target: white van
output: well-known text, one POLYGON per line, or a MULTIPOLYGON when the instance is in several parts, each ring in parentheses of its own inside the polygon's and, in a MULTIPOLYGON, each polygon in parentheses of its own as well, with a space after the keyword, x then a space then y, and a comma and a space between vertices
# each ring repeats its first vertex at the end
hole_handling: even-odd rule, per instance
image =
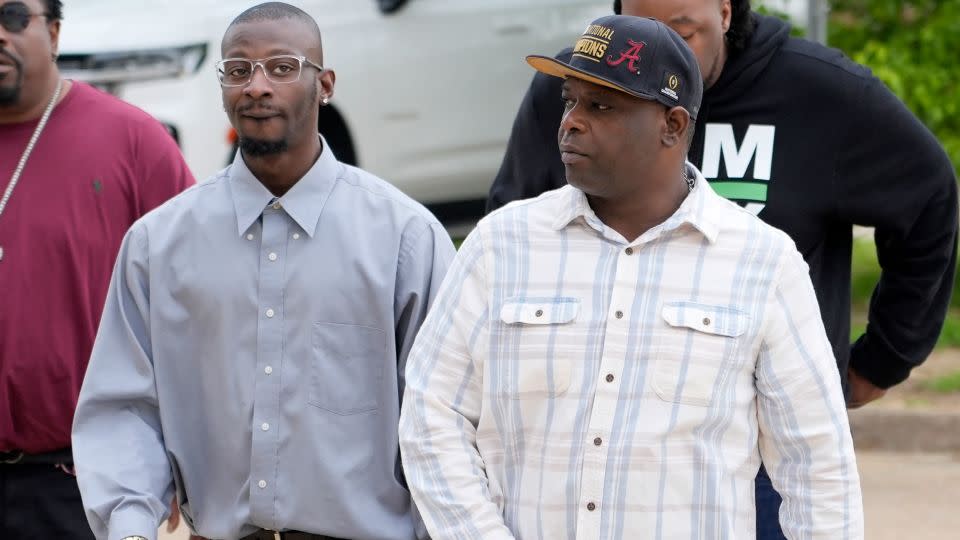
MULTIPOLYGON (((571 44, 590 20, 611 12, 612 0, 292 0, 317 19, 324 38, 324 65, 337 71, 336 91, 331 106, 320 109, 319 128, 342 161, 356 164, 388 180, 447 219, 476 216, 499 165, 517 108, 533 74, 522 58, 531 53, 552 54, 571 44)), ((164 123, 177 139, 194 174, 202 180, 224 166, 233 154, 233 134, 223 110, 214 65, 219 58, 221 37, 231 20, 256 0, 84 0, 66 3, 59 63, 66 77, 90 82, 146 110, 164 123)))

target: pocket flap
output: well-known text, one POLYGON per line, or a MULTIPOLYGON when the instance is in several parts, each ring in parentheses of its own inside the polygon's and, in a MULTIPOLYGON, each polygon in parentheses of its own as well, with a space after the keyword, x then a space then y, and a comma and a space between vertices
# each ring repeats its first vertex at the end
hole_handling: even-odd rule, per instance
POLYGON ((544 297, 542 298, 512 298, 506 301, 500 310, 500 317, 503 322, 509 324, 530 324, 534 325, 547 324, 559 324, 571 322, 578 316, 580 300, 572 297, 544 297))
POLYGON ((674 327, 684 327, 705 333, 730 337, 736 337, 742 335, 746 330, 750 317, 744 312, 728 306, 703 304, 687 301, 673 301, 663 304, 662 315, 667 324, 674 327))

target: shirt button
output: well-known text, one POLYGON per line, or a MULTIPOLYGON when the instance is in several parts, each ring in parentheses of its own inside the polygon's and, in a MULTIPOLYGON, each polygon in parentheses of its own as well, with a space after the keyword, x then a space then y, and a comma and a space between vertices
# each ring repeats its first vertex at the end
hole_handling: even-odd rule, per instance
POLYGON ((271 261, 276 261, 278 257, 276 253, 271 253, 268 255, 268 259, 271 261))
POLYGON ((254 235, 251 233, 250 233, 246 235, 246 239, 249 241, 251 241, 254 239, 254 235))
POLYGON ((702 322, 704 326, 708 326, 711 324, 711 320, 708 318, 704 318, 702 322))
POLYGON ((539 309, 535 312, 535 316, 538 317, 542 317, 543 315, 543 310, 539 310, 539 309))
POLYGON ((629 256, 630 255, 632 255, 634 251, 633 248, 629 247, 625 249, 625 254, 629 256))
POLYGON ((268 318, 270 318, 274 317, 275 313, 276 312, 272 309, 267 309, 265 313, 268 318))
POLYGON ((261 430, 266 432, 267 430, 268 432, 270 427, 269 424, 265 422, 261 426, 261 430))
POLYGON ((606 380, 608 383, 612 383, 615 379, 614 375, 612 374, 607 374, 606 376, 606 380))
POLYGON ((623 311, 618 311, 620 310, 616 311, 615 316, 618 319, 622 319, 624 315, 623 311))
POLYGON ((281 204, 279 202, 275 202, 271 205, 273 209, 278 210, 281 208, 281 204))
POLYGON ((272 374, 273 370, 274 369, 270 366, 266 366, 264 369, 265 374, 269 375, 272 374))
POLYGON ((599 446, 598 447, 602 445, 602 438, 598 437, 596 437, 593 442, 595 446, 599 446))
POLYGON ((294 233, 292 236, 292 237, 294 240, 298 240, 300 238, 300 234, 298 233, 294 233))
POLYGON ((261 489, 266 488, 267 484, 268 483, 264 480, 260 480, 258 483, 258 485, 261 489))
POLYGON ((595 510, 596 508, 596 507, 595 503, 591 502, 587 504, 587 510, 591 512, 595 510))

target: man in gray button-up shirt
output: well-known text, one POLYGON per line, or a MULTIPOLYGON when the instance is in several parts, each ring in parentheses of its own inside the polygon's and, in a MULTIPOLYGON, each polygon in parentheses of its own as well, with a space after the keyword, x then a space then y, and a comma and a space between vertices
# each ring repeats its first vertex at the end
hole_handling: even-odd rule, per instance
POLYGON ((142 218, 129 230, 121 250, 75 418, 73 444, 80 486, 89 521, 98 538, 114 540, 138 536, 153 539, 174 492, 185 519, 198 534, 211 538, 237 539, 261 529, 298 531, 353 539, 412 539, 417 533, 398 455, 397 427, 406 356, 455 250, 443 227, 425 209, 377 177, 338 162, 316 130, 317 110, 333 95, 334 75, 322 67, 319 32, 310 16, 288 6, 265 5, 246 11, 227 29, 219 69, 225 109, 240 136, 241 150, 230 167, 142 218))

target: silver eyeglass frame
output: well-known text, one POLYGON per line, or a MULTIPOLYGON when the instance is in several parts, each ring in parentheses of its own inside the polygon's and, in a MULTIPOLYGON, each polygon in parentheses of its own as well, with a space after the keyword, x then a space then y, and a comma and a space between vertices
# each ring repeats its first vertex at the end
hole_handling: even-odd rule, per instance
POLYGON ((275 84, 291 84, 299 81, 303 71, 304 64, 318 69, 321 73, 325 70, 322 66, 311 61, 302 55, 293 55, 286 54, 282 55, 276 55, 256 60, 237 57, 220 59, 216 64, 217 79, 223 87, 233 88, 246 86, 252 81, 257 67, 259 66, 267 80, 275 84), (265 65, 265 62, 283 58, 298 59, 299 65, 298 74, 296 79, 287 81, 279 81, 272 79, 265 65), (224 81, 224 64, 232 61, 241 61, 249 63, 251 66, 249 77, 246 81, 236 84, 229 84, 224 81))

